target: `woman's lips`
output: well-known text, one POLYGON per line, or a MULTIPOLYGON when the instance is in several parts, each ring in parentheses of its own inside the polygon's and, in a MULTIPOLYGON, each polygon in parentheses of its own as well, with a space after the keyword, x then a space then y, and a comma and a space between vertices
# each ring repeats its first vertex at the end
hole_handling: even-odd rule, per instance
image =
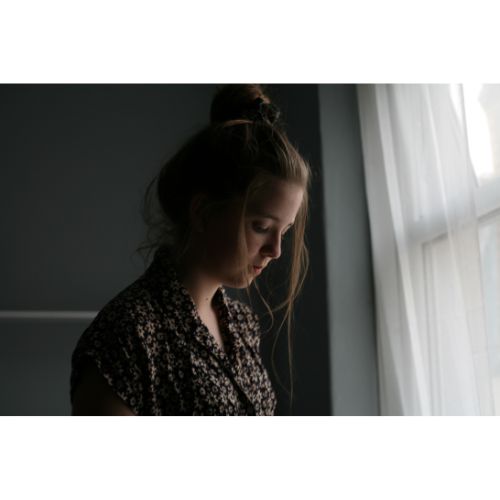
POLYGON ((260 272, 261 272, 263 268, 262 267, 254 266, 253 267, 253 268, 256 274, 260 274, 260 272))

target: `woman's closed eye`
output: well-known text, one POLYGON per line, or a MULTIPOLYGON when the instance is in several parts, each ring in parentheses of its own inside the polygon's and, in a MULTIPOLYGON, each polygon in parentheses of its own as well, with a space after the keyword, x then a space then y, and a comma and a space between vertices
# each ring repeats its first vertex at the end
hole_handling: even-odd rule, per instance
POLYGON ((265 227, 257 224, 253 224, 255 225, 253 226, 255 231, 261 233, 265 233, 269 231, 269 227, 265 227))
MULTIPOLYGON (((254 230, 258 233, 267 233, 270 229, 270 227, 265 227, 258 224, 254 224, 254 230)), ((288 232, 288 230, 286 230, 281 236, 282 240, 285 237, 288 232)))

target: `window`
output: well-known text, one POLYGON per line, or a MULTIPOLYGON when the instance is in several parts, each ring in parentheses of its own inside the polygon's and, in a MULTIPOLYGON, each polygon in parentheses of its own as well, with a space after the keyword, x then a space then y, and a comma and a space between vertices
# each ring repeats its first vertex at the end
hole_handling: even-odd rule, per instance
POLYGON ((367 193, 369 207, 378 313, 377 333, 378 337, 382 414, 425 415, 500 415, 500 89, 500 85, 375 85, 358 87, 367 193))

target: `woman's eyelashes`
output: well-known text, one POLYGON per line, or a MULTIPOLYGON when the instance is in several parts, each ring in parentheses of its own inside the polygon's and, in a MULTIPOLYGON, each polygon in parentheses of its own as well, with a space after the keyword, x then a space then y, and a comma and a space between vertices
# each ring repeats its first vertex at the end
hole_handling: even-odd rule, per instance
MULTIPOLYGON (((253 226, 254 230, 258 233, 259 233, 263 234, 268 233, 271 228, 269 227, 265 227, 257 223, 254 223, 253 226)), ((281 238, 283 239, 286 235, 288 232, 288 228, 283 234, 282 232, 281 238)))
POLYGON ((259 233, 265 233, 269 231, 269 227, 265 227, 255 223, 253 226, 254 230, 259 233))

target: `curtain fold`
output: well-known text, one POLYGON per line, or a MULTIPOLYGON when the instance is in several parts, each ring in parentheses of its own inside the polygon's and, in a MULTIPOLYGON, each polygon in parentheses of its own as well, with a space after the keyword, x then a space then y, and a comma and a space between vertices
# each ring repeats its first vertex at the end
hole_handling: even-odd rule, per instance
POLYGON ((495 411, 481 274, 481 257, 474 197, 475 179, 469 159, 461 87, 452 85, 403 85, 358 85, 358 97, 372 245, 376 299, 381 411, 385 415, 492 415, 495 411))

